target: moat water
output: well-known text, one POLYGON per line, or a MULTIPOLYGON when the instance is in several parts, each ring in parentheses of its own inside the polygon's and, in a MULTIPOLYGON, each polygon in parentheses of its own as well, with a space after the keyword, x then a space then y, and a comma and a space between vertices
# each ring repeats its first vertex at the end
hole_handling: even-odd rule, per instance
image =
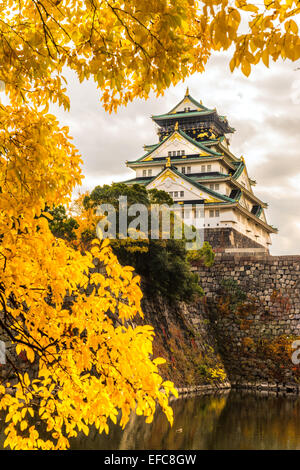
MULTIPOLYGON (((300 450, 300 396, 286 396, 266 395, 232 391, 225 394, 202 395, 186 398, 180 398, 172 403, 174 414, 174 426, 170 427, 165 417, 162 413, 157 412, 153 423, 147 425, 141 417, 133 417, 123 432, 118 426, 111 425, 109 435, 99 435, 93 428, 88 437, 83 435, 71 440, 71 450, 240 450, 300 450)), ((0 448, 3 448, 3 432, 0 436, 0 448)))

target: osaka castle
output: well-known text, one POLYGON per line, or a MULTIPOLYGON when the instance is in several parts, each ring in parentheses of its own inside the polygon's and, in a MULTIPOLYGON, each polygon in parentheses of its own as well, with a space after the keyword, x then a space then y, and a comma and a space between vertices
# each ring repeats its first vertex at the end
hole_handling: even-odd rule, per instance
MULTIPOLYGON (((268 251, 271 243, 271 234, 278 231, 267 222, 265 211, 268 205, 253 193, 255 181, 249 176, 244 158, 235 156, 230 150, 228 136, 235 131, 229 124, 226 117, 218 114, 217 109, 209 109, 192 97, 187 89, 185 96, 175 107, 165 114, 151 116, 157 127, 158 143, 144 146, 144 154, 136 160, 126 162, 126 165, 136 173, 134 178, 124 182, 129 185, 136 184, 144 185, 148 191, 154 188, 168 192, 175 203, 190 207, 203 207, 196 226, 204 229, 204 240, 209 242, 216 252, 253 251, 268 251)), ((195 211, 193 220, 196 220, 199 211, 195 211)))

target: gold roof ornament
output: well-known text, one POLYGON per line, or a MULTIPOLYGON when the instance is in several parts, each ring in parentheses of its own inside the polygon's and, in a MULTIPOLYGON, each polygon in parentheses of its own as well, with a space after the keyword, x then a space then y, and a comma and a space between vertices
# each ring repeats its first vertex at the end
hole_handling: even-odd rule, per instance
POLYGON ((178 131, 179 126, 178 128, 179 124, 178 126, 178 121, 176 121, 174 128, 175 131, 178 131))
POLYGON ((208 132, 202 132, 198 134, 197 137, 197 138, 208 137, 209 137, 209 136, 208 132))
POLYGON ((166 167, 171 167, 171 164, 170 157, 167 157, 166 167))
POLYGON ((185 95, 186 97, 189 96, 189 88, 187 87, 185 95))

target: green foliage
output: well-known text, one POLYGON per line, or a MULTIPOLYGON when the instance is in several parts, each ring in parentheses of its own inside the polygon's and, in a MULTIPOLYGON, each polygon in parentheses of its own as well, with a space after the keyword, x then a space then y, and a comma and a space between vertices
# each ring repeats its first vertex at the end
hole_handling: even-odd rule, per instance
POLYGON ((200 375, 208 381, 211 382, 215 381, 219 381, 223 382, 227 377, 225 370, 221 367, 217 366, 213 367, 211 367, 204 363, 200 363, 198 366, 198 371, 200 375))
POLYGON ((247 300, 247 294, 241 289, 237 281, 231 278, 226 278, 221 281, 221 298, 223 298, 228 308, 231 312, 235 312, 240 305, 247 300))
POLYGON ((173 200, 172 198, 167 192, 154 188, 152 189, 147 191, 148 195, 149 201, 152 204, 164 204, 171 205, 173 204, 173 200))
POLYGON ((96 186, 92 192, 84 198, 83 203, 85 208, 96 208, 99 204, 103 204, 107 203, 112 204, 117 211, 119 208, 119 197, 122 196, 127 197, 127 201, 128 205, 138 203, 142 204, 149 205, 149 199, 146 188, 144 186, 136 184, 132 185, 128 185, 123 183, 114 183, 111 185, 96 186))
POLYGON ((203 291, 199 284, 199 276, 191 272, 190 265, 188 261, 184 242, 181 240, 168 239, 170 240, 149 240, 148 249, 144 251, 136 249, 133 253, 127 249, 127 246, 117 240, 113 242, 113 249, 121 264, 128 264, 134 266, 136 272, 141 275, 144 281, 144 286, 146 290, 150 295, 154 295, 158 292, 167 298, 174 301, 179 300, 190 301, 194 300, 197 295, 203 295, 203 291))
MULTIPOLYGON (((191 271, 191 260, 201 260, 207 265, 212 265, 214 255, 211 246, 205 242, 200 250, 186 251, 185 240, 171 238, 153 240, 148 232, 145 239, 134 239, 130 238, 122 239, 118 238, 118 228, 119 198, 126 196, 128 207, 133 204, 142 204, 150 209, 151 205, 155 204, 172 206, 174 202, 168 193, 155 189, 147 191, 144 186, 136 184, 130 186, 123 183, 114 183, 110 185, 97 186, 90 194, 84 197, 83 204, 85 210, 96 209, 101 204, 110 204, 114 206, 117 216, 117 238, 111 241, 111 245, 121 265, 129 265, 134 267, 136 272, 142 277, 144 289, 151 295, 160 294, 172 301, 182 300, 187 301, 192 301, 198 296, 203 295, 203 291, 199 284, 199 276, 191 271)), ((128 217, 128 224, 136 217, 128 217)), ((149 210, 148 228, 151 229, 149 210)))
POLYGON ((211 247, 211 246, 208 242, 204 242, 203 245, 200 250, 189 250, 187 254, 187 258, 188 260, 191 264, 199 262, 203 262, 205 266, 209 267, 213 264, 215 256, 215 254, 211 247))
POLYGON ((62 205, 60 205, 47 212, 49 212, 53 218, 49 223, 50 228, 52 232, 57 238, 61 238, 65 239, 69 241, 76 239, 76 235, 75 231, 78 227, 77 221, 73 218, 68 216, 65 207, 62 205))

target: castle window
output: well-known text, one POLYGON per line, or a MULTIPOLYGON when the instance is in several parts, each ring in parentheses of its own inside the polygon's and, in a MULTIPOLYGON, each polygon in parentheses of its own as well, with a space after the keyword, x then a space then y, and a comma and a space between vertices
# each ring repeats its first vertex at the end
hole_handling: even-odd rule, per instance
POLYGON ((186 172, 186 168, 184 167, 182 167, 181 170, 184 175, 186 172))
POLYGON ((207 165, 207 172, 210 172, 211 170, 211 165, 207 165))
POLYGON ((172 152, 170 151, 168 151, 168 156, 171 157, 172 156, 172 152))
POLYGON ((185 155, 185 150, 181 150, 181 154, 182 156, 185 155))
POLYGON ((184 197, 184 191, 180 191, 180 197, 184 197))
POLYGON ((219 183, 216 183, 215 186, 215 190, 219 190, 219 183))
POLYGON ((201 172, 205 172, 206 167, 204 166, 206 165, 201 165, 201 172))
POLYGON ((177 198, 178 198, 178 193, 176 190, 174 193, 174 197, 177 198))
POLYGON ((143 176, 147 176, 147 171, 145 170, 143 170, 143 176))
POLYGON ((187 172, 188 174, 191 173, 191 167, 187 167, 187 172))
POLYGON ((181 155, 181 151, 179 151, 181 150, 177 151, 177 156, 180 156, 181 155))
POLYGON ((219 217, 220 215, 220 213, 218 209, 215 210, 211 209, 209 211, 209 217, 219 217))
POLYGON ((148 172, 148 176, 152 176, 152 169, 149 169, 148 172))

